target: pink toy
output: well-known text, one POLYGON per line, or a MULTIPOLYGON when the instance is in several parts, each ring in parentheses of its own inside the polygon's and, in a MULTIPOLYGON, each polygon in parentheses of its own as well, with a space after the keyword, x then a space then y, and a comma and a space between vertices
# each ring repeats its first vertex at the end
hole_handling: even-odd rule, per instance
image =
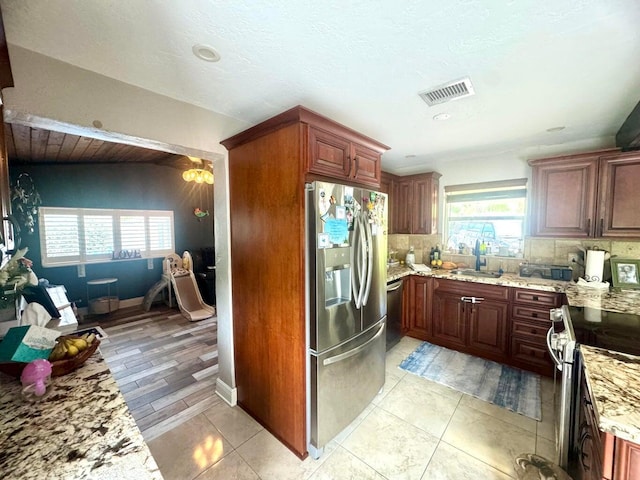
POLYGON ((51 363, 47 360, 43 359, 37 359, 26 365, 21 375, 21 380, 23 387, 27 387, 32 384, 34 389, 33 391, 36 396, 41 396, 45 394, 48 382, 49 382, 52 371, 51 363))

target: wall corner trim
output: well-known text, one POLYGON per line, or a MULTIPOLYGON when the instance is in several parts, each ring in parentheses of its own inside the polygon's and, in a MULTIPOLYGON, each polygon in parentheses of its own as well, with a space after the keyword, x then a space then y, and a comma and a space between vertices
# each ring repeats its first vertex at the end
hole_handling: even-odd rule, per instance
POLYGON ((216 394, 224 400, 228 404, 232 407, 237 405, 237 388, 233 388, 224 383, 219 377, 216 382, 216 394))

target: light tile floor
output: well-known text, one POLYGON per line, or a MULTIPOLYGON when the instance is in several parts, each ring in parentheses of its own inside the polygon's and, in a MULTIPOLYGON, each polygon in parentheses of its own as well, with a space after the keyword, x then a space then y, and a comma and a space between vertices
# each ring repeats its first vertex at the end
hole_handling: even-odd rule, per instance
POLYGON ((318 461, 310 458, 301 461, 269 433, 238 407, 230 407, 221 400, 209 409, 180 426, 148 442, 151 450, 166 480, 214 479, 235 480, 293 480, 368 479, 445 480, 484 479, 501 480, 515 478, 512 461, 519 453, 535 453, 551 459, 555 457, 553 437, 553 383, 545 378, 542 383, 542 421, 538 422, 405 372, 397 366, 421 342, 406 337, 387 354, 387 372, 385 388, 356 420, 325 448, 325 453, 318 461))

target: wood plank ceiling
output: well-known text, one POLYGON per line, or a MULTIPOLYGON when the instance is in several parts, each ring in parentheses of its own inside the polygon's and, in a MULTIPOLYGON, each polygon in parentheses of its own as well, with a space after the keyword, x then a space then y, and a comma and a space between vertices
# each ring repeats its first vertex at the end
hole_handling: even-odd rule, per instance
POLYGON ((14 124, 5 123, 5 139, 7 147, 7 152, 10 165, 41 164, 71 164, 94 163, 147 163, 165 166, 172 166, 179 169, 190 168, 191 163, 187 157, 181 155, 100 140, 83 136, 79 136, 14 124))

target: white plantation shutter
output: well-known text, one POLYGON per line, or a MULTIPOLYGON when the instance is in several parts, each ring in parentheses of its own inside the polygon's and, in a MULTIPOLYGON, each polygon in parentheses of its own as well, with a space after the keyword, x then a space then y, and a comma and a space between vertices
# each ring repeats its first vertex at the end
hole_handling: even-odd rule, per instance
POLYGON ((142 253, 146 251, 147 238, 145 222, 145 216, 141 215, 124 214, 120 216, 120 231, 121 249, 128 250, 140 250, 142 253))
POLYGON ((88 257, 110 259, 114 250, 114 236, 113 215, 106 212, 101 214, 92 214, 88 213, 81 216, 83 223, 85 254, 88 257))
POLYGON ((157 211, 40 207, 40 239, 42 259, 42 265, 46 267, 112 261, 114 252, 119 253, 120 250, 139 251, 142 258, 163 257, 174 252, 174 228, 172 211, 157 211))
POLYGON ((80 237, 78 220, 79 215, 68 209, 48 209, 49 211, 46 216, 42 213, 40 224, 40 239, 47 247, 47 258, 56 263, 65 264, 80 262, 80 237))

